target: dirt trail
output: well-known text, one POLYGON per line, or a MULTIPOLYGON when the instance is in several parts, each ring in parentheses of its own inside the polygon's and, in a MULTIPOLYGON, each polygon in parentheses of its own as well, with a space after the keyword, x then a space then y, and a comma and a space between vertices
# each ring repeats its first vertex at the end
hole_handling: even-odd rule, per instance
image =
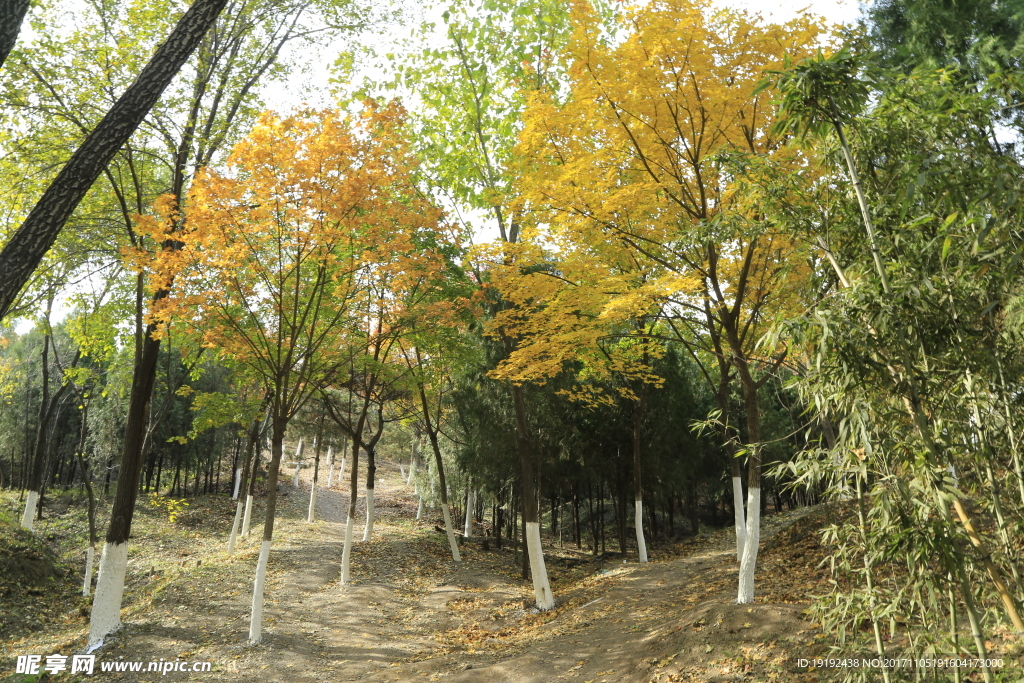
MULTIPOLYGON (((457 682, 608 681, 660 681, 802 680, 793 660, 813 636, 795 604, 735 606, 736 562, 728 533, 707 537, 703 549, 690 556, 646 565, 609 563, 597 574, 550 561, 558 608, 546 614, 531 608, 531 586, 515 575, 510 551, 485 551, 475 544, 463 546, 464 563, 452 562, 443 535, 433 530, 440 514, 430 514, 419 524, 411 488, 402 482, 396 465, 384 462, 378 468, 375 540, 354 544, 351 585, 338 585, 347 497, 338 487, 318 493, 318 522, 306 523, 310 472, 304 471, 299 491, 285 478, 268 572, 262 645, 247 647, 252 580, 262 525, 255 514, 251 536, 241 540, 235 556, 185 559, 188 570, 154 590, 153 600, 125 614, 128 625, 100 650, 100 659, 210 661, 214 671, 204 673, 106 674, 104 680, 144 681, 150 680, 253 681, 261 683, 438 680, 457 682)), ((794 517, 767 517, 764 538, 794 517)), ((128 573, 150 561, 141 548, 131 560, 128 573)), ((360 498, 354 537, 361 538, 365 511, 360 498)))

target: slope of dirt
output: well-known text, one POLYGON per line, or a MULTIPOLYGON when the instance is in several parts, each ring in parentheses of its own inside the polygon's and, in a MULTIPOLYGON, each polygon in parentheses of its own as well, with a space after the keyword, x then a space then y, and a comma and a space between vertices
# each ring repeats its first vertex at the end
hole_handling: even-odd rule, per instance
MULTIPOLYGON (((733 604, 738 573, 729 530, 702 536, 669 552, 653 552, 650 565, 594 560, 566 549, 553 549, 548 562, 558 606, 545 614, 532 609, 532 587, 517 576, 511 550, 484 550, 477 543, 463 545, 464 563, 452 562, 436 513, 417 523, 411 489, 401 482, 397 466, 384 462, 378 467, 376 538, 354 544, 351 585, 338 585, 347 494, 338 488, 318 493, 318 522, 305 522, 309 494, 308 471, 297 491, 285 478, 268 574, 262 645, 247 647, 252 584, 262 525, 255 514, 252 532, 231 558, 224 553, 234 505, 223 497, 195 501, 173 526, 152 506, 142 508, 130 548, 124 628, 98 652, 99 660, 212 662, 212 672, 166 674, 106 673, 103 681, 179 680, 281 682, 446 680, 451 681, 732 681, 812 681, 816 676, 796 667, 796 658, 818 652, 816 632, 802 617, 800 600, 820 577, 816 569, 789 570, 787 553, 772 548, 771 535, 807 511, 766 517, 759 586, 767 586, 770 602, 741 607, 733 604), (771 575, 781 571, 790 582, 775 586, 771 575)), ((84 647, 86 619, 73 611, 63 625, 9 644, 0 672, 13 672, 13 655, 31 652, 72 654, 84 647)), ((812 546, 805 547, 802 563, 817 565, 812 546)), ((359 500, 356 538, 361 538, 364 512, 359 500)))
POLYGON ((42 631, 68 611, 80 608, 80 589, 73 569, 61 561, 41 539, 20 527, 19 516, 14 509, 0 509, 0 607, 0 642, 42 631))

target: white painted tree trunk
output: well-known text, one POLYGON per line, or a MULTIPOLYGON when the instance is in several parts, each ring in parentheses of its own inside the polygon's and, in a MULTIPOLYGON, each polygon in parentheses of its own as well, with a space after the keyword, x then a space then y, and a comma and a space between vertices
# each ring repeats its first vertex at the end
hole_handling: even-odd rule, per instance
POLYGON ((236 512, 234 518, 232 527, 229 538, 227 553, 228 555, 232 555, 234 553, 238 531, 243 513, 244 504, 240 498, 236 504, 236 512))
POLYGON ((242 526, 241 535, 248 536, 250 528, 251 514, 253 503, 253 495, 247 495, 246 500, 242 526))
POLYGON ((26 498, 25 505, 21 521, 21 526, 30 531, 34 531, 34 520, 37 514, 38 492, 30 490, 26 498))
POLYGON ((639 563, 648 563, 648 558, 642 520, 643 512, 643 506, 642 499, 635 500, 635 529, 639 558, 639 563))
POLYGON ((467 498, 464 531, 464 536, 469 539, 472 536, 473 520, 473 515, 476 505, 476 499, 475 492, 471 487, 467 494, 467 498))
POLYGON ((338 482, 344 482, 344 474, 346 466, 346 458, 343 456, 341 457, 338 474, 338 482))
POLYGON ((258 645, 262 638, 262 617, 264 588, 271 541, 264 540, 261 545, 254 585, 249 638, 250 645, 258 645))
POLYGON ((311 523, 315 521, 315 511, 317 496, 317 490, 318 488, 315 481, 311 485, 311 491, 308 511, 307 522, 311 523))
POLYGON ((732 477, 733 497, 734 501, 736 548, 737 561, 742 562, 745 539, 745 520, 742 489, 742 481, 740 477, 732 477))
POLYGON ((96 593, 93 600, 88 643, 90 648, 101 645, 105 637, 121 626, 120 611, 123 593, 127 561, 127 543, 114 544, 105 543, 100 559, 96 593))
POLYGON ((293 487, 298 488, 299 484, 299 475, 303 450, 303 441, 301 438, 300 440, 295 453, 295 461, 296 459, 295 470, 293 476, 293 487))
POLYGON ((403 483, 407 482, 407 479, 405 470, 404 466, 400 465, 400 472, 403 483))
POLYGON ((328 472, 328 476, 326 486, 329 490, 332 485, 333 481, 334 462, 333 455, 333 451, 331 446, 329 446, 327 455, 329 471, 328 472))
POLYGON ((87 549, 86 565, 82 593, 83 597, 87 597, 90 595, 91 589, 94 559, 94 546, 90 545, 87 549))
POLYGON ((424 501, 422 496, 418 496, 418 507, 416 517, 416 521, 421 521, 424 510, 424 501))
POLYGON ((410 459, 410 463, 408 477, 406 483, 413 483, 413 480, 416 473, 416 462, 415 455, 410 459))
POLYGON ((349 583, 350 575, 350 562, 353 533, 353 518, 349 516, 346 523, 345 535, 343 551, 341 574, 341 584, 345 585, 349 583))
POLYGON ((745 604, 752 603, 754 599, 754 576, 759 543, 760 507, 760 487, 748 487, 748 497, 746 513, 746 530, 743 556, 740 565, 739 579, 738 604, 745 604))
POLYGON ((375 519, 374 496, 374 489, 369 487, 366 491, 366 519, 362 541, 368 541, 372 538, 374 519, 375 519))
POLYGON ((234 490, 232 497, 232 499, 238 500, 239 495, 239 490, 241 482, 242 472, 242 468, 238 468, 236 471, 234 490))
POLYGON ((454 533, 449 506, 443 502, 441 505, 448 539, 453 558, 456 561, 460 563, 461 559, 454 533))
POLYGON ((552 609, 554 605, 553 596, 547 576, 540 533, 540 526, 538 522, 526 522, 526 536, 532 579, 535 591, 536 606, 540 610, 544 611, 552 609))

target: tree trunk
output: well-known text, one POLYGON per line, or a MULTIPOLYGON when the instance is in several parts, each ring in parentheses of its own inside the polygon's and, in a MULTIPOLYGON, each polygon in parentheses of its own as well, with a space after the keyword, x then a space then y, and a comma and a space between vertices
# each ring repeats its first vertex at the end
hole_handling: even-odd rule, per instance
POLYGON ((315 521, 315 512, 317 497, 318 477, 322 437, 322 419, 321 417, 320 435, 319 433, 314 446, 314 470, 311 488, 310 499, 307 517, 307 522, 311 523, 315 521))
POLYGON ((29 0, 5 0, 0 6, 0 66, 2 66, 17 41, 21 26, 30 4, 29 0))
POLYGON ((424 386, 421 382, 418 386, 427 434, 434 454, 437 471, 443 517, 445 521, 447 535, 453 559, 458 562, 462 560, 455 539, 448 502, 448 495, 443 462, 437 438, 437 426, 431 422, 430 414, 424 386))
POLYGON ((646 405, 648 392, 648 385, 644 383, 641 389, 640 396, 635 407, 633 431, 633 469, 635 512, 635 531, 638 548, 639 563, 648 563, 646 543, 643 528, 643 504, 641 472, 641 433, 642 421, 646 405))
MULTIPOLYGON (((519 455, 521 474, 521 497, 523 510, 524 532, 529 558, 537 608, 544 611, 554 608, 554 601, 547 575, 540 533, 540 523, 534 474, 534 466, 531 449, 524 393, 522 386, 514 385, 511 387, 516 421, 516 439, 519 455)), ((506 339, 506 347, 510 346, 510 342, 506 339)))
POLYGON ((262 620, 263 600, 266 572, 273 533, 275 519, 278 477, 283 451, 284 436, 287 425, 281 414, 280 395, 274 397, 272 409, 273 413, 272 422, 271 459, 268 468, 267 484, 268 488, 263 538, 257 564, 252 603, 249 639, 251 645, 259 644, 262 637, 262 620))
POLYGON ((370 447, 367 451, 367 472, 366 495, 366 517, 363 537, 363 541, 369 541, 372 536, 375 513, 374 504, 374 488, 376 467, 375 464, 375 447, 370 447))
POLYGON ((240 492, 247 492, 254 453, 257 449, 257 444, 259 440, 261 421, 259 415, 253 419, 250 428, 242 466, 239 470, 239 480, 236 486, 236 511, 229 539, 227 554, 232 555, 235 548, 240 522, 244 515, 243 508, 248 512, 251 495, 245 495, 246 500, 244 504, 240 492))
POLYGON ((129 403, 121 463, 106 540, 101 558, 99 573, 90 622, 89 645, 96 645, 120 625, 120 612, 127 558, 127 541, 130 536, 132 519, 136 502, 142 463, 142 450, 159 353, 160 339, 155 337, 156 324, 147 325, 140 359, 134 370, 129 403))

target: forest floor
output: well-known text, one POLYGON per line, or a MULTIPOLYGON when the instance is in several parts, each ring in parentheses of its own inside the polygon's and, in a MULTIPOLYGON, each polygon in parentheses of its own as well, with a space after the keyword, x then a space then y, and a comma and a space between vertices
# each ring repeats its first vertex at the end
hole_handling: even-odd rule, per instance
MULTIPOLYGON (((267 582, 262 645, 247 647, 252 582, 263 524, 255 524, 230 558, 224 551, 235 505, 223 496, 195 499, 172 525, 165 510, 141 496, 130 546, 123 628, 97 652, 98 660, 211 662, 211 672, 105 673, 93 677, 62 674, 37 680, 325 682, 330 681, 572 682, 655 681, 816 681, 829 679, 796 661, 826 652, 823 635, 803 614, 809 594, 824 592, 827 572, 818 566, 824 556, 813 531, 822 524, 822 510, 805 509, 764 517, 756 603, 736 606, 737 562, 730 528, 706 533, 670 547, 653 547, 650 564, 639 565, 634 557, 597 560, 570 547, 545 547, 557 609, 539 614, 532 606, 532 586, 519 577, 511 550, 483 550, 479 542, 462 545, 463 563, 452 562, 436 511, 417 523, 412 487, 403 483, 395 463, 379 464, 374 540, 354 544, 350 585, 338 585, 347 494, 338 487, 318 492, 318 522, 308 524, 309 471, 296 491, 284 475, 267 582)), ((15 654, 79 653, 84 646, 89 602, 81 596, 83 516, 66 503, 50 508, 37 530, 42 541, 78 552, 50 558, 55 569, 40 589, 23 579, 0 590, 0 680, 13 671, 15 654)), ((17 520, 16 499, 0 498, 0 514, 17 520)), ((25 533, 19 537, 30 555, 46 555, 25 533)), ((360 499, 356 539, 362 536, 363 507, 360 499)))

